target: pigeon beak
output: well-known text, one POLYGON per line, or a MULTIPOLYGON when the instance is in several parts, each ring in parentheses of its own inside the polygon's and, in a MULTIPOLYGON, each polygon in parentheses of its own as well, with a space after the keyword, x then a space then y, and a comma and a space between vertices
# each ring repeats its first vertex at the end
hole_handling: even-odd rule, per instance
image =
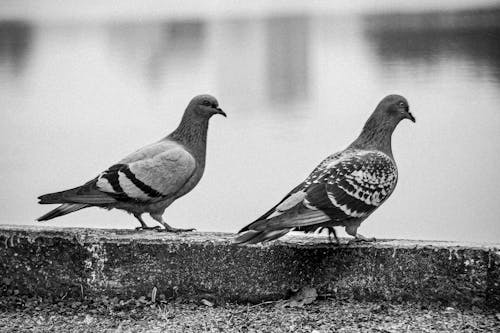
POLYGON ((407 114, 407 118, 413 122, 415 123, 416 121, 415 117, 408 111, 407 114))
POLYGON ((415 117, 413 116, 409 110, 409 106, 405 106, 404 109, 404 111, 402 111, 404 115, 404 118, 406 118, 410 120, 415 123, 416 121, 415 117))
POLYGON ((227 117, 226 113, 221 109, 217 107, 216 109, 215 107, 216 112, 214 113, 218 114, 223 115, 221 116, 227 117))

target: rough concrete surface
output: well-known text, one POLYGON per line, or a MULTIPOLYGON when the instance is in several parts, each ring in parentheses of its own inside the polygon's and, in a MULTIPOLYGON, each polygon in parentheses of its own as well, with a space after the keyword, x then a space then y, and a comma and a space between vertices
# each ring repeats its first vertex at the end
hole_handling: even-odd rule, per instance
POLYGON ((249 306, 234 304, 212 307, 197 304, 172 302, 131 308, 87 307, 81 304, 74 306, 67 304, 25 308, 0 312, 0 326, 2 332, 154 332, 302 332, 314 333, 335 332, 500 332, 500 314, 477 309, 473 310, 462 310, 450 307, 426 307, 413 304, 393 304, 350 301, 322 300, 300 308, 284 307, 278 302, 249 306))
POLYGON ((150 296, 153 290, 167 299, 179 297, 203 298, 222 304, 227 301, 257 302, 287 298, 291 291, 304 286, 315 287, 319 293, 333 298, 375 301, 434 303, 449 306, 500 309, 500 245, 468 244, 440 242, 382 240, 376 243, 334 246, 324 237, 292 237, 265 245, 239 246, 231 244, 232 234, 216 233, 194 233, 170 234, 147 231, 59 228, 16 226, 0 226, 0 295, 36 297, 52 301, 63 299, 83 299, 104 295, 126 299, 131 297, 150 296))

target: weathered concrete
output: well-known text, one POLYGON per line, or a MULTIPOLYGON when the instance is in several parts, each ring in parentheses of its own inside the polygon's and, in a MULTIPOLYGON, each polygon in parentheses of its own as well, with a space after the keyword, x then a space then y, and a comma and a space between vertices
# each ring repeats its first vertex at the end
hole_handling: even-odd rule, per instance
POLYGON ((465 244, 461 243, 391 240, 368 244, 333 246, 323 237, 292 237, 266 245, 240 246, 231 244, 232 234, 216 233, 198 233, 170 234, 124 230, 81 229, 71 228, 61 229, 25 226, 0 226, 0 295, 36 295, 48 299, 91 297, 102 295, 124 297, 148 296, 156 286, 158 295, 163 294, 167 297, 184 296, 196 296, 217 300, 256 302, 284 298, 291 291, 307 285, 317 288, 320 294, 327 294, 339 298, 370 300, 433 302, 467 307, 472 305, 500 309, 500 245, 465 244))

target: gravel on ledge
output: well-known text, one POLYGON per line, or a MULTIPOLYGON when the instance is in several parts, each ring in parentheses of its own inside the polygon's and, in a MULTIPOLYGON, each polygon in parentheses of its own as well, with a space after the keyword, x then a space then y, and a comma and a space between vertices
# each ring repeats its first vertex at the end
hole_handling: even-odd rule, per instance
POLYGON ((16 304, 7 304, 0 302, 0 326, 3 332, 140 332, 312 332, 466 332, 500 332, 500 313, 473 308, 469 310, 461 310, 451 307, 417 305, 412 303, 398 304, 346 301, 323 299, 301 308, 284 307, 281 302, 270 302, 254 305, 225 304, 221 306, 214 306, 208 301, 193 303, 166 301, 155 305, 143 300, 111 307, 104 304, 88 304, 77 302, 61 302, 57 304, 32 303, 16 304))

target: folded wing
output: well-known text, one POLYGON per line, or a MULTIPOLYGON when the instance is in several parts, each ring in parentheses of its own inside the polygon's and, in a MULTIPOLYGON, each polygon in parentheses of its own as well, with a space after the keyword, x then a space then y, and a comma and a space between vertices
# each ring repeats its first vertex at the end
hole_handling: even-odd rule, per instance
POLYGON ((149 158, 145 158, 128 163, 121 163, 113 166, 98 176, 96 183, 96 187, 101 191, 123 201, 129 200, 143 202, 156 202, 173 196, 183 187, 193 174, 196 168, 196 162, 193 156, 181 146, 177 146, 149 158))
POLYGON ((257 220, 242 230, 248 230, 253 232, 253 237, 242 235, 235 240, 239 243, 244 242, 253 243, 253 239, 265 240, 276 239, 275 235, 282 233, 278 237, 294 228, 298 230, 305 229, 310 230, 316 226, 321 227, 325 222, 330 222, 334 225, 341 225, 345 222, 354 219, 363 219, 370 215, 379 205, 389 197, 397 182, 397 169, 392 159, 384 153, 372 151, 347 151, 342 154, 337 154, 323 161, 306 180, 289 194, 262 219, 257 220), (270 233, 271 238, 266 238, 265 233, 270 233))
POLYGON ((118 202, 150 203, 160 201, 175 195, 186 183, 193 174, 196 168, 196 162, 193 156, 180 145, 170 145, 166 151, 165 146, 161 147, 150 146, 141 151, 135 153, 109 168, 94 179, 79 187, 70 190, 48 194, 40 197, 40 203, 76 203, 100 206, 111 205, 118 202))

